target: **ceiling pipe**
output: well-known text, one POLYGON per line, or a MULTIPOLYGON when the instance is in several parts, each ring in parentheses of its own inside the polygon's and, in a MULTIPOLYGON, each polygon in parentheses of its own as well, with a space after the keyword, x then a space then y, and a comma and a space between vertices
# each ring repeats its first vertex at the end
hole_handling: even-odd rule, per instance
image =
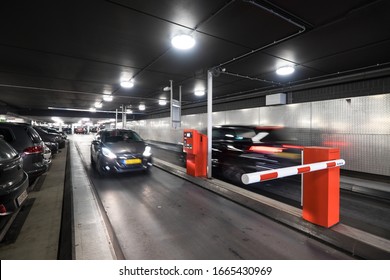
MULTIPOLYGON (((52 92, 71 93, 77 94, 92 95, 101 97, 105 95, 101 93, 92 92, 80 91, 69 90, 59 89, 47 88, 39 87, 25 86, 19 85, 5 84, 1 84, 0 82, 0 87, 14 88, 30 90, 48 91, 52 92)), ((157 101, 160 99, 158 98, 139 97, 133 96, 116 95, 116 97, 121 98, 139 99, 143 99, 153 101, 157 101)))
POLYGON ((254 1, 250 0, 243 0, 243 2, 246 2, 262 9, 278 17, 299 28, 298 32, 263 46, 237 57, 222 63, 212 68, 219 68, 226 65, 231 63, 236 62, 246 57, 254 54, 260 51, 288 40, 297 36, 301 34, 306 31, 306 27, 303 25, 277 12, 254 1))
POLYGON ((283 86, 283 84, 281 83, 269 80, 267 80, 259 78, 247 76, 234 73, 228 72, 227 71, 222 69, 222 72, 223 74, 232 76, 242 78, 251 80, 256 81, 272 84, 278 86, 283 86))
MULTIPOLYGON (((254 98, 264 96, 270 94, 281 92, 289 91, 289 92, 321 87, 329 86, 341 83, 346 83, 361 80, 365 80, 378 78, 388 76, 390 76, 390 67, 387 68, 374 70, 351 74, 346 74, 345 72, 339 73, 341 76, 334 77, 323 80, 324 77, 317 77, 321 80, 313 81, 313 78, 301 81, 303 84, 292 85, 281 87, 276 88, 272 87, 260 88, 250 90, 246 92, 238 92, 230 94, 228 97, 216 98, 213 100, 213 104, 221 104, 223 103, 237 101, 250 98, 254 98)), ((188 108, 205 106, 207 102, 200 102, 186 105, 183 109, 188 109, 188 108)))

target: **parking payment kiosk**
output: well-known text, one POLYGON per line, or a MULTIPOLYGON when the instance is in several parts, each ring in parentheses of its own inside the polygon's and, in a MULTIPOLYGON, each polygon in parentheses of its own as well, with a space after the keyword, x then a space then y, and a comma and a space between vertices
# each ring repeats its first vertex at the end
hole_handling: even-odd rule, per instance
POLYGON ((183 137, 183 150, 187 155, 186 165, 187 169, 187 174, 197 177, 203 177, 207 176, 207 136, 198 132, 197 130, 191 129, 185 129, 183 137))

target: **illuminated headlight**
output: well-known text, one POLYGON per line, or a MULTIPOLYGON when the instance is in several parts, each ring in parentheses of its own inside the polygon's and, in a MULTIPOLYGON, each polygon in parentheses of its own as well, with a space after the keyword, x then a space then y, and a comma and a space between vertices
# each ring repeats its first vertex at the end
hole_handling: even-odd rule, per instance
POLYGON ((103 147, 102 150, 103 155, 108 158, 113 159, 117 158, 116 157, 116 155, 107 148, 103 147))
POLYGON ((146 146, 144 151, 143 154, 144 157, 150 157, 152 155, 151 148, 150 146, 146 146))

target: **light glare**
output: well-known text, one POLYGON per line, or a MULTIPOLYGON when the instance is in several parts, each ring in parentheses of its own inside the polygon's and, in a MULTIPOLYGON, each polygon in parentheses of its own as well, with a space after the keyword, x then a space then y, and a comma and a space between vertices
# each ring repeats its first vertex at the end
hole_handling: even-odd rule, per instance
POLYGON ((184 50, 192 48, 195 44, 195 40, 194 39, 191 35, 187 35, 183 34, 184 35, 178 35, 172 38, 171 42, 173 46, 175 48, 184 50))

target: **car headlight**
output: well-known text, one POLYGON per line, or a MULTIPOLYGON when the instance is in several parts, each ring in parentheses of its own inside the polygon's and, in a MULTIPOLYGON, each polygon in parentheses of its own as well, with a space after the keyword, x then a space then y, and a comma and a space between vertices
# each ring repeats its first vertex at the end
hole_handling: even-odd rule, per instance
POLYGON ((146 146, 144 151, 143 154, 144 157, 150 157, 152 155, 151 148, 150 146, 146 146))
POLYGON ((115 159, 117 156, 107 148, 103 147, 102 150, 103 155, 108 158, 113 159, 115 159))

